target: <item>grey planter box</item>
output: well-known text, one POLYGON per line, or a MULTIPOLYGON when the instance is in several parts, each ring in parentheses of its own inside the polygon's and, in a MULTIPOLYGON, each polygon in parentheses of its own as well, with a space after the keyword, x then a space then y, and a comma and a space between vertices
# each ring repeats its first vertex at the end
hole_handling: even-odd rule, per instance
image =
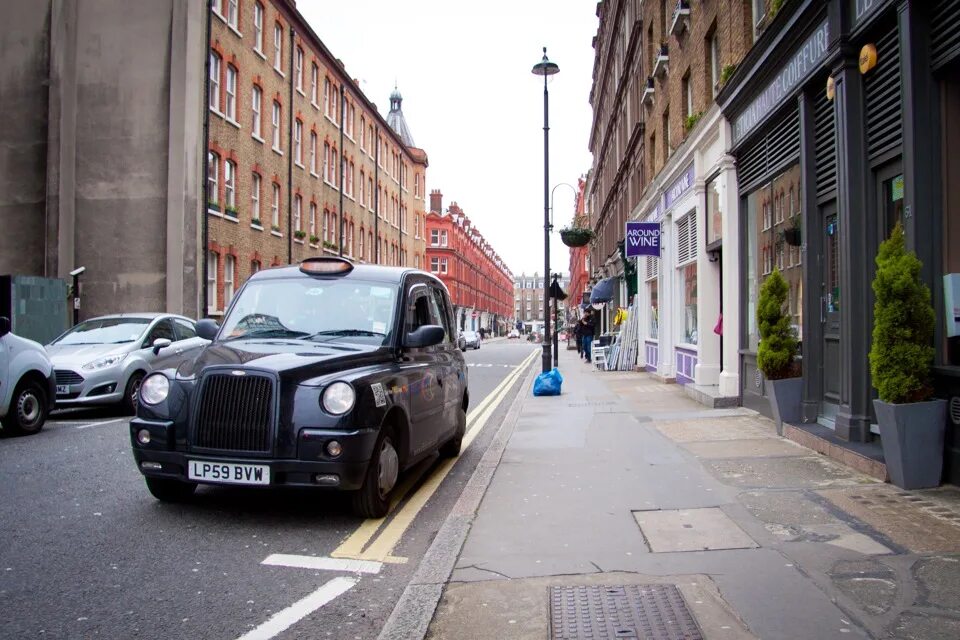
POLYGON ((892 404, 877 400, 873 401, 879 424, 886 467, 892 484, 905 489, 920 489, 940 486, 944 449, 946 410, 946 401, 938 399, 926 402, 897 404, 892 404))
POLYGON ((771 408, 774 418, 778 435, 783 435, 783 423, 800 423, 802 416, 802 409, 801 405, 803 386, 803 377, 798 377, 775 380, 767 380, 771 408))

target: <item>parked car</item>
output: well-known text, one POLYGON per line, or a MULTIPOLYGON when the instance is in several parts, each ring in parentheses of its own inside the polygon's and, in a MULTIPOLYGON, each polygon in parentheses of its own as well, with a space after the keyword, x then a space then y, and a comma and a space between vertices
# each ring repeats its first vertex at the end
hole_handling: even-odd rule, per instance
POLYGON ((238 291, 220 327, 211 320, 200 320, 197 333, 213 341, 194 358, 146 377, 141 388, 140 403, 130 429, 134 457, 150 492, 161 501, 188 500, 200 483, 261 487, 305 487, 351 491, 354 511, 367 518, 384 517, 400 472, 438 451, 444 457, 459 456, 469 400, 465 362, 457 346, 452 302, 443 283, 431 274, 408 268, 356 265, 337 257, 316 257, 295 265, 256 272, 238 291))
POLYGON ((131 313, 98 317, 79 323, 45 347, 56 370, 56 397, 58 407, 68 407, 109 404, 120 404, 131 414, 135 409, 142 380, 157 366, 170 366, 200 350, 208 341, 197 336, 194 320, 178 315, 153 313, 131 313))
POLYGON ((473 331, 463 331, 464 343, 464 350, 467 348, 480 349, 481 339, 478 333, 473 331))
POLYGON ((55 382, 53 366, 41 344, 15 335, 11 331, 10 318, 0 316, 0 420, 3 435, 17 435, 34 434, 41 430, 55 401, 55 382))
POLYGON ((458 335, 457 342, 458 348, 462 351, 466 351, 466 342, 463 331, 458 331, 458 335))
POLYGON ((508 334, 508 339, 517 339, 521 336, 520 335, 519 331, 516 329, 512 329, 508 334))

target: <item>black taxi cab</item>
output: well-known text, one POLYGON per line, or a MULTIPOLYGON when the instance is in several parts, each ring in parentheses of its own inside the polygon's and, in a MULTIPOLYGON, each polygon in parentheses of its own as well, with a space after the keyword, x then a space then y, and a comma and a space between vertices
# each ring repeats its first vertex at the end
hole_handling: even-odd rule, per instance
POLYGON ((136 417, 130 423, 133 455, 152 495, 163 502, 188 500, 199 484, 224 484, 257 487, 311 487, 351 491, 354 512, 368 518, 384 517, 400 472, 438 451, 442 456, 457 457, 465 431, 468 396, 466 366, 458 345, 452 305, 445 285, 431 274, 409 268, 356 265, 339 258, 310 258, 300 264, 256 272, 239 290, 221 322, 200 320, 196 333, 213 342, 174 369, 156 371, 143 380, 136 417))

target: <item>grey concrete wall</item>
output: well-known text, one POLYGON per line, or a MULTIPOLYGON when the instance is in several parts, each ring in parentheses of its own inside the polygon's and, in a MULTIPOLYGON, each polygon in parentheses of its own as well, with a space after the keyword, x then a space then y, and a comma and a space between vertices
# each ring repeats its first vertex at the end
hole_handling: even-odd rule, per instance
POLYGON ((0 131, 0 274, 44 275, 45 170, 47 149, 47 69, 48 65, 50 2, 40 0, 28 2, 20 0, 15 10, 4 11, 0 29, 0 112, 4 121, 0 131))

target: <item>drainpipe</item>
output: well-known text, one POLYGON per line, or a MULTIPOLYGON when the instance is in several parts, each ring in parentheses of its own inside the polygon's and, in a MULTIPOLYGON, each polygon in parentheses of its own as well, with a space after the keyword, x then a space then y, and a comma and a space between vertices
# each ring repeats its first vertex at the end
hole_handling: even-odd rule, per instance
MULTIPOLYGON (((288 213, 287 229, 288 249, 288 264, 292 264, 293 239, 292 216, 293 190, 293 135, 294 113, 294 86, 295 82, 294 73, 295 31, 291 24, 289 39, 290 43, 289 50, 289 69, 288 73, 289 83, 288 130, 288 213)), ((301 145, 302 143, 302 131, 301 133, 301 145)))
POLYGON ((209 0, 207 4, 206 27, 206 53, 204 67, 205 71, 204 86, 203 151, 202 162, 202 230, 201 263, 202 267, 201 282, 201 309, 197 316, 208 316, 209 304, 207 285, 209 229, 207 207, 209 196, 208 190, 209 134, 209 97, 210 85, 209 81, 210 63, 211 14, 215 0, 209 0))
POLYGON ((374 258, 375 264, 380 264, 379 259, 380 247, 379 230, 379 163, 380 147, 379 126, 375 126, 375 154, 374 162, 375 166, 374 185, 374 213, 375 217, 374 224, 374 235, 375 243, 374 258))
POLYGON ((341 83, 339 104, 340 114, 340 121, 339 125, 340 133, 339 174, 339 210, 338 214, 339 238, 339 255, 343 257, 344 233, 344 189, 345 185, 344 180, 345 163, 344 144, 344 122, 345 100, 345 85, 341 83))

